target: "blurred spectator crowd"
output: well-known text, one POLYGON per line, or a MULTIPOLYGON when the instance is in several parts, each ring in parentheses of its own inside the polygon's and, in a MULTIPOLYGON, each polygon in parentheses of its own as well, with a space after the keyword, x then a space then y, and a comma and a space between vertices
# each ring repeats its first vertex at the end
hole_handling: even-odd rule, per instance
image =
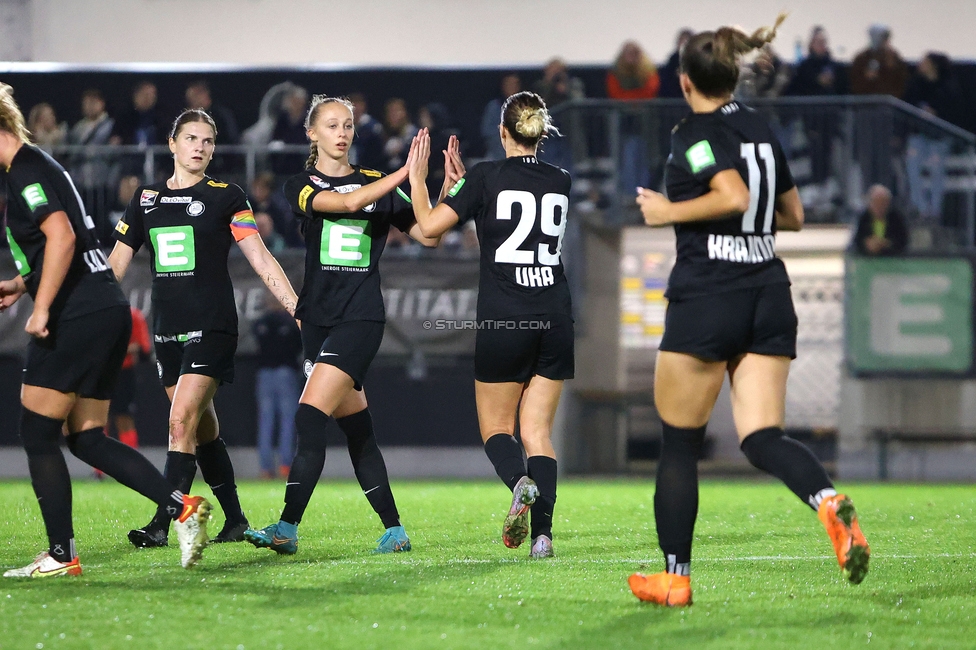
MULTIPOLYGON (((504 157, 498 134, 500 107, 506 96, 527 88, 540 94, 551 108, 588 97, 628 101, 682 97, 677 75, 680 48, 694 32, 683 28, 676 36, 674 51, 660 67, 654 64, 636 40, 624 43, 604 75, 602 87, 594 87, 592 74, 588 75, 590 87, 558 57, 548 62, 541 71, 507 73, 500 78, 496 93, 482 108, 479 134, 464 131, 448 106, 438 101, 411 106, 403 97, 368 97, 362 92, 349 93, 358 135, 349 156, 353 163, 389 173, 404 164, 410 140, 420 128, 429 128, 432 140, 429 184, 435 194, 443 179, 443 154, 451 134, 461 137, 464 156, 471 162, 504 157)), ((43 102, 28 107, 28 126, 37 144, 49 150, 69 169, 106 239, 140 183, 165 179, 172 169, 165 148, 147 156, 148 148, 166 145, 173 114, 162 110, 156 82, 147 78, 135 84, 124 106, 109 106, 100 88, 89 88, 80 95, 80 119, 71 126, 59 120, 51 103, 43 102)), ((805 45, 797 42, 790 62, 774 46, 743 62, 736 96, 747 102, 759 98, 889 94, 951 124, 965 125, 967 97, 948 57, 932 51, 913 66, 904 61, 892 44, 892 31, 883 25, 870 26, 866 47, 847 64, 833 58, 826 29, 814 26, 805 45)), ((303 169, 309 148, 304 122, 312 91, 288 80, 272 86, 261 99, 257 122, 241 130, 230 97, 216 97, 205 78, 187 83, 183 98, 167 98, 163 105, 205 109, 214 117, 218 131, 218 151, 209 173, 242 184, 249 193, 260 230, 273 251, 303 246, 298 224, 279 191, 284 178, 303 169), (251 158, 227 145, 243 145, 252 151, 251 158)), ((942 163, 950 153, 947 140, 923 131, 901 133, 902 177, 894 196, 906 198, 905 211, 923 219, 938 220, 943 205, 945 172, 942 163)), ((779 120, 780 135, 788 154, 799 137, 810 161, 804 203, 836 200, 835 144, 838 127, 835 115, 824 111, 805 113, 802 120, 779 120)), ((647 147, 648 136, 666 144, 672 123, 648 124, 646 116, 636 110, 620 117, 616 188, 622 196, 638 185, 661 186, 663 163, 647 147)), ((555 136, 545 143, 541 158, 579 173, 576 203, 584 208, 607 207, 607 193, 586 180, 593 164, 571 138, 555 136)), ((865 187, 880 181, 872 171, 880 164, 866 148, 858 154, 865 187)), ((572 112, 556 113, 555 124, 565 133, 582 129, 572 112)), ((477 245, 473 234, 462 231, 448 243, 463 249, 477 245)), ((390 248, 410 249, 409 240, 391 234, 390 248)))

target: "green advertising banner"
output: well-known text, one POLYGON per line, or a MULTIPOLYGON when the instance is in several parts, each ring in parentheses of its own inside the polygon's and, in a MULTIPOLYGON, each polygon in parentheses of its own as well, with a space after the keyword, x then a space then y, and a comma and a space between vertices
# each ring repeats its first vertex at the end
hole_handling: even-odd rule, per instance
POLYGON ((847 285, 848 297, 846 309, 847 334, 846 339, 848 364, 855 374, 887 373, 908 374, 970 374, 973 364, 973 272, 971 262, 965 258, 852 258, 847 260, 847 285))

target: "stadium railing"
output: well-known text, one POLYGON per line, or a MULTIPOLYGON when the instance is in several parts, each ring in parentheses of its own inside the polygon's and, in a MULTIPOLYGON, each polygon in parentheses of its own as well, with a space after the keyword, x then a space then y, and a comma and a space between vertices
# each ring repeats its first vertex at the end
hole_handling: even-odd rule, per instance
MULTIPOLYGON (((744 101, 768 117, 783 146, 807 212, 808 223, 849 223, 863 209, 865 191, 876 182, 890 188, 910 220, 915 243, 931 250, 971 248, 976 244, 976 135, 889 96, 838 96, 834 97, 785 97, 744 101), (909 200, 913 189, 929 190, 940 169, 945 175, 941 215, 920 215, 909 200), (916 136, 941 145, 946 154, 931 157, 912 170, 905 164, 909 141, 916 136)), ((633 199, 636 185, 659 189, 663 188, 663 172, 670 150, 670 132, 690 111, 683 100, 662 99, 646 101, 578 100, 561 104, 553 110, 554 119, 564 136, 545 143, 543 157, 573 171, 576 206, 593 207, 602 226, 616 226, 641 223, 633 199)))

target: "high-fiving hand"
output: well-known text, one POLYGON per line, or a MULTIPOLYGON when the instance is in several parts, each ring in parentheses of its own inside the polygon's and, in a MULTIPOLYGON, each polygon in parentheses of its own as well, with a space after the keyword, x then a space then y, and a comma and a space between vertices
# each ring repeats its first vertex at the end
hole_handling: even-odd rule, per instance
POLYGON ((428 161, 430 153, 430 137, 427 129, 423 127, 414 138, 411 144, 409 179, 412 185, 425 182, 428 174, 428 161))

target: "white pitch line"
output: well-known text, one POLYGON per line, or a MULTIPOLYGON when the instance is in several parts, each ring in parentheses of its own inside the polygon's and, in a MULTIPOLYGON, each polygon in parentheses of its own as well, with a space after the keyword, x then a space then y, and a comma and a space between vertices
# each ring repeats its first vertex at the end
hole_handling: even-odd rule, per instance
MULTIPOLYGON (((461 558, 441 560, 428 559, 398 558, 391 566, 423 566, 431 568, 447 565, 512 564, 522 561, 518 558, 499 559, 479 558, 461 558)), ((712 563, 741 562, 785 562, 808 561, 828 561, 836 559, 831 554, 818 556, 752 556, 717 558, 694 558, 696 565, 712 563)), ((570 559, 556 556, 545 563, 570 564, 625 565, 653 564, 661 561, 658 557, 638 559, 596 559, 576 558, 570 559)), ((872 559, 876 562, 880 560, 923 560, 936 558, 947 559, 959 558, 976 559, 976 553, 918 554, 872 555, 872 559)), ((333 566, 345 566, 358 565, 368 567, 379 567, 386 566, 367 559, 343 559, 288 563, 279 565, 292 567, 304 564, 317 564, 333 566)), ((85 568, 103 568, 111 565, 103 565, 84 563, 85 568)), ((219 563, 211 566, 219 567, 219 563)))

